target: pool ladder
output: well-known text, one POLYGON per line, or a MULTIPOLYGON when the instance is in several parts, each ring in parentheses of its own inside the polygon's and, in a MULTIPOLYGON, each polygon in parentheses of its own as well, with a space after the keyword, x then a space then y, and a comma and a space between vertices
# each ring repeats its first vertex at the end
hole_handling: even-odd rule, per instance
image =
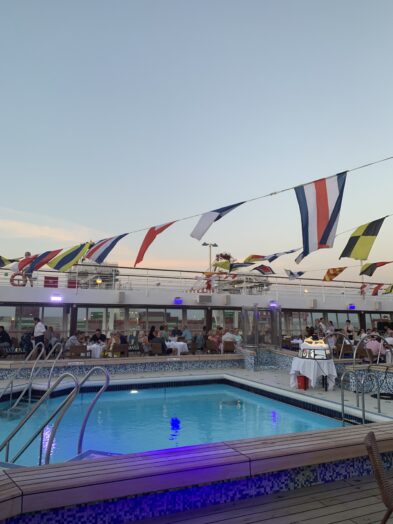
POLYGON ((40 434, 40 448, 38 465, 42 464, 44 459, 44 464, 49 464, 54 439, 61 421, 67 411, 79 393, 81 388, 94 372, 99 371, 103 373, 105 377, 104 383, 91 402, 83 420, 79 434, 77 449, 77 454, 82 453, 84 435, 87 423, 91 413, 95 405, 99 398, 109 385, 110 377, 108 371, 102 367, 96 366, 91 369, 80 381, 71 373, 65 373, 58 377, 57 379, 41 398, 4 440, 0 445, 0 452, 5 450, 5 462, 10 463, 15 463, 30 446, 40 434), (10 458, 10 444, 14 438, 39 408, 65 379, 70 379, 73 383, 73 387, 61 404, 54 410, 15 455, 10 458), (54 420, 55 419, 53 426, 50 430, 49 436, 45 434, 45 430, 48 424, 54 420), (45 457, 42 456, 45 451, 45 457))
POLYGON ((14 413, 19 412, 26 403, 29 405, 32 403, 32 388, 34 380, 37 378, 42 368, 38 364, 42 362, 48 361, 54 353, 56 356, 52 365, 51 370, 49 375, 48 388, 50 387, 50 380, 52 376, 55 364, 62 355, 64 348, 64 346, 59 342, 54 345, 42 361, 41 359, 45 353, 45 345, 41 342, 35 346, 22 363, 22 364, 12 375, 9 380, 1 391, 0 396, 0 400, 8 392, 10 405, 8 409, 0 410, 0 416, 8 416, 14 413), (26 369, 26 364, 32 361, 33 355, 36 355, 34 362, 29 375, 27 383, 22 385, 22 389, 14 402, 13 403, 14 385, 16 379, 20 377, 22 370, 26 369), (56 351, 60 346, 60 349, 56 355, 56 351), (24 398, 27 392, 27 399, 24 398))
POLYGON ((349 375, 353 374, 355 381, 356 403, 356 407, 359 408, 359 397, 361 397, 362 424, 366 424, 365 409, 365 394, 364 387, 366 379, 370 377, 374 377, 377 388, 377 405, 378 413, 381 414, 380 389, 380 384, 376 373, 367 368, 368 369, 351 369, 344 371, 341 377, 341 413, 342 425, 344 426, 346 421, 351 421, 345 418, 345 414, 344 383, 344 378, 349 375), (366 371, 360 379, 357 376, 360 371, 366 371))

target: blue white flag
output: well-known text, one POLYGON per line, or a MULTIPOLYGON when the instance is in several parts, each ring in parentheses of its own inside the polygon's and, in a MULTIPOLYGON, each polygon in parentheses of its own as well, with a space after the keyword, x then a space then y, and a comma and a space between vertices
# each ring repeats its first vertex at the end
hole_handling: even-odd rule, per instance
POLYGON ((294 272, 288 269, 286 269, 284 270, 287 275, 290 281, 291 280, 292 280, 300 278, 306 272, 294 272))
POLYGON ((95 243, 88 251, 84 257, 97 263, 101 264, 116 245, 120 240, 129 233, 127 233, 113 237, 101 240, 95 243))
POLYGON ((239 203, 220 208, 203 214, 200 218, 198 222, 191 233, 191 237, 200 240, 211 226, 212 224, 220 219, 231 211, 244 203, 244 201, 239 203))
POLYGON ((272 262, 276 260, 278 258, 284 255, 293 253, 298 251, 301 248, 297 248, 295 249, 290 250, 283 252, 275 253, 271 255, 265 256, 260 260, 262 260, 272 262))
POLYGON ((336 233, 345 185, 347 172, 343 172, 336 175, 337 176, 317 180, 302 186, 295 187, 295 191, 300 211, 302 224, 303 251, 296 259, 297 263, 312 252, 322 248, 332 248, 336 233))

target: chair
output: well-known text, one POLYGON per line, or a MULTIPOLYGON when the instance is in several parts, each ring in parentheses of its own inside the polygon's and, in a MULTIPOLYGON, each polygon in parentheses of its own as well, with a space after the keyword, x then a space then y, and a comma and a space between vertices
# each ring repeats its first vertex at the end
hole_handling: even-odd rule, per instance
POLYGON ((235 343, 234 341, 223 341, 223 353, 234 353, 236 348, 235 343))
POLYGON ((393 487, 390 483, 387 477, 378 448, 374 433, 369 431, 364 441, 379 489, 383 502, 387 509, 383 518, 380 524, 385 524, 388 520, 393 510, 393 487))
POLYGON ((196 354, 198 347, 197 349, 197 345, 195 341, 192 341, 190 345, 190 353, 194 355, 195 354, 196 354))
POLYGON ((68 358, 72 359, 73 358, 91 358, 91 351, 87 350, 87 346, 83 345, 76 345, 74 346, 73 346, 69 349, 68 358))
POLYGON ((128 357, 129 352, 129 348, 128 344, 122 344, 114 343, 111 352, 113 357, 121 358, 128 357))
POLYGON ((178 342, 186 342, 186 340, 184 336, 178 336, 177 339, 178 342))
POLYGON ((207 339, 205 349, 207 353, 219 353, 219 349, 217 347, 216 343, 212 340, 207 339))
POLYGON ((152 343, 154 342, 150 343, 150 348, 149 355, 153 356, 156 355, 162 355, 162 348, 161 343, 152 343))

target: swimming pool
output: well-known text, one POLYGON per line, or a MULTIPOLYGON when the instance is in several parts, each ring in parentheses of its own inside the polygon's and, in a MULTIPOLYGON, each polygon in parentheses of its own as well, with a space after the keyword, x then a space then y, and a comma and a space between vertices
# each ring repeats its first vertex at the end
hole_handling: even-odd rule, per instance
MULTIPOLYGON (((339 421, 295 407, 225 384, 210 384, 170 388, 132 389, 104 393, 93 410, 86 429, 83 450, 96 450, 117 453, 129 453, 238 439, 333 428, 341 426, 339 421)), ((88 404, 96 393, 81 393, 65 416, 57 433, 52 451, 51 463, 69 460, 75 456, 80 427, 88 404)), ((38 425, 39 421, 43 421, 61 401, 62 396, 48 400, 31 420, 11 448, 11 452, 19 448, 38 425)), ((17 463, 25 465, 37 465, 39 444, 38 439, 17 463)), ((18 421, 3 419, 0 430, 1 441, 14 428, 18 421)), ((46 432, 44 439, 50 435, 46 432)))

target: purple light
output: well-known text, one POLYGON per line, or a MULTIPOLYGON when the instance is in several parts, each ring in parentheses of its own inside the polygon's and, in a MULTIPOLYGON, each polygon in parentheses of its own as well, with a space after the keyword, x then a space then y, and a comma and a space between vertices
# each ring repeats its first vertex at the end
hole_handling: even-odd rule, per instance
POLYGON ((269 303, 269 309, 278 309, 280 307, 278 303, 279 302, 277 302, 273 300, 272 299, 269 303))
POLYGON ((175 297, 173 301, 174 306, 175 305, 179 305, 183 304, 183 299, 180 297, 175 297))
POLYGON ((349 304, 348 306, 348 310, 356 310, 356 305, 354 304, 349 304))
POLYGON ((61 302, 63 301, 63 297, 61 295, 55 294, 53 295, 51 295, 50 298, 51 302, 61 302))

